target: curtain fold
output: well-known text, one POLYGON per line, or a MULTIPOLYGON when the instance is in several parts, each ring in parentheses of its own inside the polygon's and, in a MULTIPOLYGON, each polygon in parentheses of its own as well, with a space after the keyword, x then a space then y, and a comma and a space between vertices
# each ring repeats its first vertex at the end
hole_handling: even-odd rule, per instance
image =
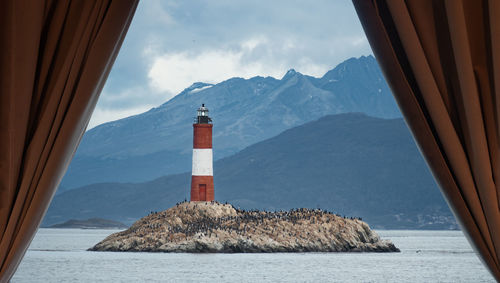
POLYGON ((91 1, 81 0, 71 1, 9 0, 0 2, 0 235, 0 282, 9 282, 33 237, 64 174, 85 130, 102 88, 124 38, 139 0, 99 0, 91 1))
POLYGON ((451 208, 473 246, 496 279, 500 281, 500 212, 499 208, 500 178, 500 156, 499 152, 500 130, 499 124, 500 96, 500 7, 499 1, 457 0, 415 0, 411 1, 395 0, 352 0, 372 48, 419 147, 451 208))

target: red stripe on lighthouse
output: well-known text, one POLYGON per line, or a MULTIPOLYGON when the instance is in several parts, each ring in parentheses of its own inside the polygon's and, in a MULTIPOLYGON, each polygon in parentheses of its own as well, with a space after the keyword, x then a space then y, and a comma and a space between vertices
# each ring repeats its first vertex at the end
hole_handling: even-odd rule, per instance
POLYGON ((193 137, 193 148, 199 149, 204 148, 212 148, 212 129, 213 125, 211 124, 193 124, 193 128, 194 132, 193 137))
POLYGON ((191 185, 191 201, 210 201, 214 200, 214 193, 213 176, 192 176, 191 185), (203 188, 205 188, 205 190, 203 193, 203 188))

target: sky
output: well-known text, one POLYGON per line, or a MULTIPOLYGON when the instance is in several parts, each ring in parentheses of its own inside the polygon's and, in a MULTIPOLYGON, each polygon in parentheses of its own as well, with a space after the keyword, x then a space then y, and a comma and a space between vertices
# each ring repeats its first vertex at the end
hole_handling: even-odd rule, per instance
POLYGON ((139 5, 124 42, 106 83, 88 127, 90 129, 100 124, 141 113, 164 103, 195 82, 217 83, 235 77, 272 76, 279 79, 291 68, 304 74, 319 77, 346 59, 372 53, 351 1, 343 0, 319 0, 313 1, 299 0, 193 0, 189 1, 143 0, 139 5))

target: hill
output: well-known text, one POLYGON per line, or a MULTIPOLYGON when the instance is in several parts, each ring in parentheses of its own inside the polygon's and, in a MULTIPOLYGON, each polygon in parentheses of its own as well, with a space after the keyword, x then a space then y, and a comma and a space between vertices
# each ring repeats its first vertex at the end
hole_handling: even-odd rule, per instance
POLYGON ((346 60, 320 78, 313 78, 290 69, 281 80, 270 77, 256 77, 249 79, 233 78, 217 84, 195 83, 164 104, 145 113, 98 126, 86 132, 60 187, 60 191, 98 182, 142 182, 166 175, 185 172, 191 169, 192 124, 196 109, 203 103, 207 104, 214 122, 214 155, 215 160, 231 155, 252 144, 274 136, 287 129, 319 118, 326 115, 350 112, 362 112, 372 116, 387 118, 402 117, 375 59, 371 56, 363 57, 346 60))
MULTIPOLYGON (((342 215, 361 217, 375 228, 446 229, 458 227, 402 119, 381 119, 353 113, 326 116, 320 119, 285 131, 274 137, 250 146, 234 155, 217 161, 214 166, 215 198, 221 202, 227 201, 244 209, 260 209, 275 210, 303 207, 326 209, 342 215)), ((56 196, 44 220, 45 226, 71 218, 104 217, 129 224, 151 211, 161 211, 184 199, 189 198, 190 172, 162 177, 145 183, 103 183, 90 185, 65 192, 56 196)))

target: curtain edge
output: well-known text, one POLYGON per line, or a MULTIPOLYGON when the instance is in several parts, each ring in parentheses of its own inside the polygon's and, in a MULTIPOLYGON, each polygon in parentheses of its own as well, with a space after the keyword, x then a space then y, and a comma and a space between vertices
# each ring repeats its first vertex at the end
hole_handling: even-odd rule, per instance
POLYGON ((472 247, 479 253, 479 257, 488 268, 493 277, 500 282, 500 272, 482 237, 479 231, 465 207, 465 203, 461 197, 450 193, 450 188, 458 189, 449 170, 439 147, 435 142, 435 137, 417 98, 413 95, 412 84, 405 79, 405 73, 396 53, 401 51, 404 55, 404 50, 394 50, 392 43, 382 19, 379 14, 377 0, 352 0, 355 9, 374 54, 391 89, 416 142, 419 149, 425 159, 449 206, 462 228, 472 247), (462 204, 461 208, 456 206, 462 204))

